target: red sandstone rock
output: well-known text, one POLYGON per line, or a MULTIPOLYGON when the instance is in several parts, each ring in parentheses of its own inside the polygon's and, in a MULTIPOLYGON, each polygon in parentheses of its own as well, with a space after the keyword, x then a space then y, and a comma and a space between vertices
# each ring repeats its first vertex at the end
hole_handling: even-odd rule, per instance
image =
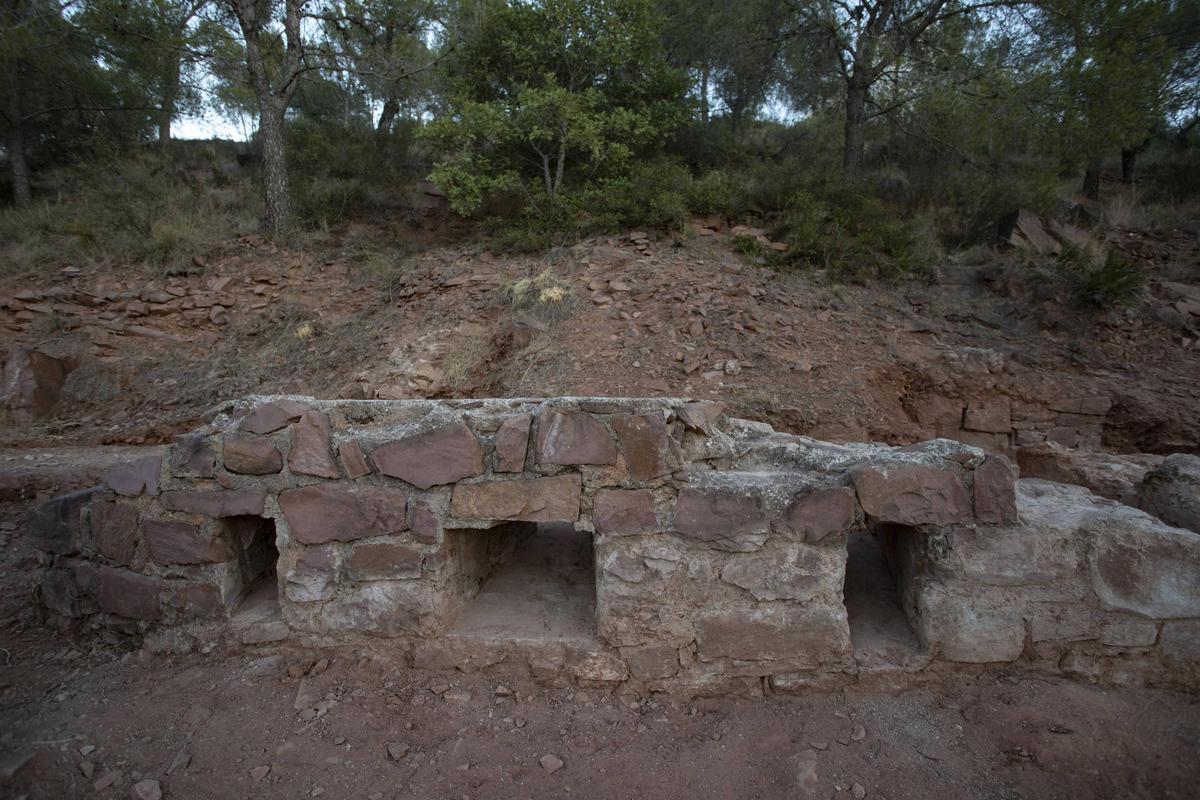
POLYGON ((572 522, 578 520, 581 489, 581 478, 577 473, 527 480, 494 481, 483 483, 459 484, 454 487, 451 502, 451 515, 461 519, 486 519, 543 522, 559 521, 572 522))
POLYGON ((258 434, 267 434, 282 429, 292 422, 299 420, 309 408, 294 401, 278 400, 259 405, 243 419, 240 425, 240 429, 249 433, 258 434))
POLYGON ((878 521, 910 525, 967 523, 973 518, 971 501, 959 477, 953 471, 919 464, 862 465, 852 473, 859 501, 867 515, 878 521))
POLYGON ((305 412, 292 431, 292 441, 288 459, 289 470, 294 474, 298 474, 333 479, 340 477, 340 473, 331 453, 331 431, 328 417, 320 411, 312 410, 305 412))
POLYGON ((371 458, 380 473, 399 478, 421 489, 427 489, 432 486, 452 483, 461 479, 481 474, 484 470, 482 449, 474 435, 465 424, 459 422, 400 440, 375 449, 371 454, 371 458))
POLYGON ((497 432, 495 439, 495 472, 523 472, 527 452, 529 435, 532 418, 530 414, 520 414, 504 420, 497 432))
POLYGON ((213 477, 216 465, 216 454, 206 437, 191 434, 177 436, 170 450, 168 460, 171 474, 176 477, 213 477))
POLYGON ((219 617, 223 607, 221 602, 220 593, 216 586, 207 584, 191 583, 172 589, 165 599, 166 605, 185 618, 200 619, 210 619, 219 617))
POLYGON ((161 616, 159 597, 163 587, 161 578, 142 575, 128 570, 109 567, 102 567, 99 571, 99 604, 102 611, 131 619, 146 620, 158 620, 161 616))
POLYGON ((195 525, 176 521, 146 520, 143 526, 143 535, 147 543, 152 559, 159 564, 198 564, 219 563, 227 561, 232 557, 228 548, 223 542, 203 536, 195 525))
POLYGON ((159 491, 159 476, 162 460, 161 453, 130 460, 113 467, 106 472, 104 477, 105 483, 117 493, 128 496, 135 496, 145 493, 156 496, 159 491))
POLYGON ((967 430, 997 433, 1008 433, 1011 429, 1011 405, 1008 397, 994 397, 989 399, 972 401, 968 403, 963 419, 963 428, 967 430))
POLYGON ((265 500, 265 492, 257 490, 193 491, 177 490, 162 493, 161 502, 165 510, 202 514, 213 518, 236 516, 263 516, 265 500))
POLYGON ((615 490, 603 489, 598 491, 595 497, 593 511, 593 521, 597 533, 611 535, 637 534, 658 530, 657 517, 653 494, 649 489, 633 490, 615 490))
POLYGON ((419 578, 421 574, 421 553, 415 548, 389 543, 368 543, 355 546, 345 564, 347 576, 352 580, 360 581, 396 579, 401 578, 419 578))
POLYGON ((256 436, 245 436, 229 435, 224 439, 223 448, 224 465, 226 469, 237 474, 260 475, 276 474, 282 470, 283 462, 281 453, 269 439, 256 436))
POLYGON ((643 481, 671 473, 675 468, 677 459, 672 458, 671 444, 665 419, 660 412, 638 415, 621 415, 613 418, 612 424, 621 443, 630 476, 635 480, 643 481))
POLYGON ((407 529, 406 510, 407 497, 402 490, 392 488, 327 484, 318 484, 280 493, 279 503, 295 541, 305 544, 317 544, 333 541, 350 541, 363 538, 397 533, 407 529))
POLYGON ((830 536, 842 534, 849 530, 854 521, 856 503, 853 490, 843 487, 809 489, 795 496, 782 519, 776 522, 777 530, 797 537, 809 544, 819 544, 830 536))
POLYGON ((538 423, 537 456, 539 463, 566 465, 610 465, 616 463, 617 453, 612 438, 604 427, 590 415, 580 412, 563 412, 556 409, 548 409, 542 415, 538 423))
POLYGON ((973 493, 975 516, 981 522, 997 524, 1008 524, 1016 522, 1018 518, 1016 503, 1016 469, 1008 459, 1000 455, 989 455, 980 466, 975 469, 973 493))
POLYGON ((421 543, 430 544, 436 544, 438 540, 439 525, 437 516, 424 504, 416 503, 412 507, 410 526, 414 538, 421 543))
POLYGON ((678 416, 688 427, 700 431, 710 437, 715 429, 715 424, 725 410, 725 405, 721 403, 709 402, 686 403, 678 409, 678 416))
POLYGON ((5 366, 0 392, 3 403, 16 421, 27 421, 50 416, 58 405, 67 375, 73 370, 74 364, 68 360, 56 358, 35 350, 13 347, 10 351, 5 366))
POLYGON ((288 598, 295 602, 311 602, 329 599, 336 592, 337 570, 336 557, 332 546, 328 546, 306 547, 296 561, 294 567, 287 572, 285 590, 288 598))
POLYGON ((371 471, 364 454, 357 440, 349 440, 341 444, 338 449, 343 468, 349 478, 354 480, 369 475, 371 471))
POLYGON ((35 508, 29 517, 28 529, 33 546, 44 551, 70 556, 78 552, 85 533, 83 512, 100 490, 91 488, 56 497, 35 508))
POLYGON ((98 548, 104 556, 122 565, 128 566, 132 561, 136 550, 139 516, 137 506, 124 502, 96 499, 91 504, 92 533, 98 548))
POLYGON ((749 551, 758 549, 767 538, 768 521, 759 498, 746 496, 727 490, 707 490, 685 487, 680 491, 677 503, 674 530, 681 535, 719 549, 734 551, 749 551))

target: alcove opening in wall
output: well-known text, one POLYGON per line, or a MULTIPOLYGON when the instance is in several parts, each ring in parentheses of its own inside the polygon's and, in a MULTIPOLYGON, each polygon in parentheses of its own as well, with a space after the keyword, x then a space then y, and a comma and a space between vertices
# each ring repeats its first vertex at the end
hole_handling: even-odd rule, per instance
POLYGON ((874 528, 851 531, 848 538, 846 571, 843 592, 854 655, 860 666, 883 668, 915 665, 922 660, 922 649, 905 613, 901 588, 905 580, 905 548, 908 543, 902 538, 921 535, 915 530, 904 526, 879 526, 874 528))
POLYGON ((467 574, 468 590, 471 581, 478 580, 478 588, 470 597, 449 632, 453 636, 501 639, 517 641, 591 641, 595 639, 595 574, 592 535, 561 523, 522 524, 507 535, 503 544, 493 541, 482 545, 477 537, 496 534, 482 531, 447 531, 449 545, 467 574), (487 558, 479 555, 483 546, 491 550, 487 558))
POLYGON ((235 516, 222 519, 223 538, 233 550, 238 585, 237 600, 233 605, 235 622, 249 624, 280 618, 280 605, 276 573, 279 556, 274 521, 268 518, 253 516, 235 516))

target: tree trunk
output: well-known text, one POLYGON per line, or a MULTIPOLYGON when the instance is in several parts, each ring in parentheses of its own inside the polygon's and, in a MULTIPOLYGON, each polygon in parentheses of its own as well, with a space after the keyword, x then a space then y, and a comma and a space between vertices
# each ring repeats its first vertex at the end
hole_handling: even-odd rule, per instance
POLYGON ((260 98, 259 134, 262 148, 264 173, 264 188, 267 228, 275 235, 283 235, 290 229, 292 214, 290 190, 286 161, 284 127, 285 103, 273 97, 260 98))
POLYGON ((1100 187, 1100 166, 1098 161, 1093 161, 1088 163, 1084 176, 1082 189, 1085 197, 1090 200, 1098 200, 1100 187))
POLYGON ((391 132, 392 125, 399 111, 400 105, 398 99, 390 96, 384 102, 376 131, 378 135, 385 136, 391 132))
POLYGON ((704 125, 707 126, 709 122, 710 111, 709 106, 709 91, 710 69, 706 60, 701 70, 700 97, 701 118, 704 125))
POLYGON ((10 63, 9 73, 6 77, 7 89, 6 106, 5 110, 10 122, 7 146, 14 206, 22 207, 30 205, 32 201, 30 174, 27 158, 22 120, 22 106, 20 99, 19 79, 15 63, 10 63))
POLYGON ((860 179, 864 170, 865 152, 866 103, 868 91, 867 85, 852 78, 847 85, 846 104, 845 137, 842 168, 844 178, 852 181, 860 179))
POLYGON ((172 62, 169 73, 166 78, 163 96, 158 113, 158 141, 157 145, 160 153, 165 153, 171 141, 171 130, 180 80, 180 64, 177 57, 172 62))
POLYGON ((1132 186, 1134 181, 1134 173, 1138 152, 1134 149, 1128 148, 1121 151, 1121 163, 1122 175, 1121 180, 1123 185, 1128 186, 1132 186))

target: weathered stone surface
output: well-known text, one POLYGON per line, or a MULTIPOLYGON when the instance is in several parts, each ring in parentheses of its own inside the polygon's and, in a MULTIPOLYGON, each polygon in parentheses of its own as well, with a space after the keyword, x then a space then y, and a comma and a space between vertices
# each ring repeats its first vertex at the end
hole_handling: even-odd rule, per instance
POLYGON ((6 361, 0 391, 0 398, 13 419, 20 422, 46 418, 52 415, 58 405, 66 378, 75 366, 73 362, 48 355, 39 351, 16 347, 11 347, 6 361))
POLYGON ((260 490, 192 491, 185 490, 165 491, 161 498, 162 507, 167 510, 201 514, 215 518, 235 516, 263 516, 266 494, 260 490))
POLYGON ((231 435, 224 438, 223 449, 224 465, 227 470, 238 474, 259 475, 275 474, 281 472, 283 465, 282 455, 270 439, 256 436, 241 436, 231 435))
POLYGON ((332 541, 350 541, 363 538, 397 533, 407 529, 406 508, 407 498, 402 490, 382 487, 318 484, 284 492, 279 495, 279 504, 295 541, 305 544, 319 544, 332 541))
POLYGON ((184 618, 193 619, 213 619, 220 616, 223 609, 219 590, 213 585, 201 583, 190 583, 182 586, 169 587, 164 602, 165 606, 184 618))
POLYGON ((38 587, 40 599, 44 606, 64 616, 73 618, 93 613, 97 610, 96 601, 98 590, 98 576, 94 568, 49 569, 43 574, 38 587))
POLYGON ((421 489, 427 489, 432 486, 452 483, 461 479, 478 475, 484 471, 483 451, 474 435, 466 425, 460 422, 408 437, 375 449, 370 455, 376 469, 384 475, 399 478, 421 489))
POLYGON ((404 633, 433 634, 437 629, 438 621, 435 607, 428 590, 420 581, 375 581, 362 584, 340 594, 321 608, 320 619, 330 630, 355 631, 392 636, 404 633))
POLYGON ((258 405, 252 412, 242 419, 240 429, 249 433, 263 435, 282 429, 292 422, 299 420, 309 407, 292 401, 278 400, 258 405))
POLYGON ((370 474, 371 470, 364 454, 357 440, 349 440, 340 444, 338 450, 343 468, 350 479, 355 480, 370 474))
POLYGON ((716 423, 725 410, 725 404, 713 402, 693 402, 683 404, 677 411, 679 418, 684 422, 686 426, 710 436, 714 433, 716 423))
POLYGON ((853 471, 853 479, 860 504, 867 515, 878 521, 909 525, 937 524, 942 525, 967 522, 972 519, 972 503, 960 478, 951 470, 916 464, 897 463, 882 465, 864 465, 853 471))
POLYGON ((1200 671, 1200 620, 1165 622, 1161 631, 1160 646, 1164 657, 1168 663, 1177 668, 1196 671, 1200 671))
POLYGON ((196 477, 209 478, 213 476, 217 460, 216 454, 205 435, 185 434, 176 437, 168 455, 169 470, 174 477, 196 477))
POLYGON ((664 416, 660 412, 636 415, 620 415, 613 417, 612 424, 621 444, 625 456, 626 466, 632 479, 643 481, 670 474, 678 467, 678 459, 671 453, 671 441, 664 416))
POLYGON ((744 589, 761 601, 786 600, 805 603, 824 590, 836 593, 841 587, 842 570, 829 559, 822 558, 821 554, 810 548, 792 549, 787 555, 775 552, 733 556, 721 570, 720 576, 723 581, 744 589))
POLYGON ((796 495, 790 504, 783 518, 774 523, 777 530, 798 538, 808 544, 819 544, 827 538, 845 534, 854 522, 856 503, 853 490, 846 487, 828 487, 807 490, 796 495))
POLYGON ((159 494, 159 476, 162 460, 161 453, 134 459, 131 459, 108 470, 104 477, 105 483, 114 491, 125 496, 137 496, 143 493, 154 495, 159 494))
MULTIPOLYGON (((1055 599, 1070 600, 1080 599, 1086 591, 1080 576, 1081 557, 1072 527, 1059 528, 1048 525, 1043 528, 1021 526, 994 528, 955 527, 948 532, 949 551, 944 555, 946 569, 943 575, 941 562, 935 567, 941 577, 965 580, 977 586, 1018 587, 1040 587, 1056 589, 1055 599)), ((901 535, 921 535, 908 532, 901 535)))
POLYGON ((303 414, 292 430, 292 440, 288 458, 288 466, 291 473, 333 479, 340 477, 340 473, 331 453, 331 429, 327 415, 319 411, 309 410, 303 414))
POLYGON ((844 661, 850 654, 850 637, 844 607, 818 606, 809 607, 783 606, 701 613, 696 624, 697 653, 704 662, 725 657, 742 661, 785 661, 793 665, 819 666, 844 661))
POLYGON ((1158 624, 1151 620, 1137 619, 1110 620, 1101 627, 1101 643, 1107 646, 1133 648, 1154 646, 1158 636, 1158 624))
POLYGON ((918 596, 919 613, 918 634, 926 647, 938 649, 943 657, 949 660, 968 663, 987 663, 1013 661, 1023 653, 1025 639, 1025 626, 1019 609, 1010 603, 997 602, 993 599, 948 592, 936 586, 930 586, 918 596))
POLYGON ((1016 490, 1016 470, 1010 461, 1002 455, 990 455, 974 471, 973 495, 975 515, 980 522, 995 524, 1009 524, 1017 521, 1016 490))
POLYGON ((1200 456, 1181 453, 1169 455, 1157 468, 1148 472, 1133 493, 1132 501, 1135 506, 1157 517, 1168 524, 1200 533, 1200 456))
POLYGON ((744 552, 759 549, 768 536, 769 523, 760 499, 726 490, 685 487, 679 492, 673 530, 682 536, 716 549, 744 552))
POLYGON ((628 664, 631 675, 636 679, 645 680, 663 679, 671 677, 678 673, 680 666, 678 652, 674 647, 666 645, 653 645, 645 647, 624 649, 621 654, 628 664))
POLYGON ((196 564, 219 563, 230 560, 232 554, 227 546, 222 541, 203 536, 197 526, 177 521, 146 520, 143 525, 143 534, 153 560, 157 563, 165 565, 176 564, 196 564))
POLYGON ((337 569, 335 552, 331 546, 306 547, 286 576, 285 589, 287 597, 294 602, 312 602, 326 600, 332 597, 336 591, 337 569))
POLYGON ((969 402, 963 418, 963 428, 974 431, 997 433, 1008 433, 1011 429, 1011 403, 1007 397, 996 397, 985 400, 977 400, 969 402))
POLYGON ((84 511, 99 490, 92 488, 56 497, 36 507, 29 517, 28 529, 33 546, 48 552, 66 555, 77 553, 86 535, 84 524, 84 511))
POLYGON ((158 620, 161 616, 159 597, 163 587, 161 578, 142 575, 129 570, 109 567, 102 567, 99 571, 99 604, 102 611, 131 619, 144 620, 158 620))
POLYGON ((926 428, 931 429, 939 436, 955 436, 962 426, 964 407, 963 401, 937 394, 920 394, 911 400, 918 424, 926 428))
POLYGON ((605 428, 590 415, 580 412, 564 412, 557 409, 547 409, 542 415, 538 424, 537 447, 538 463, 566 465, 611 465, 617 462, 617 452, 611 436, 605 428))
POLYGON ((440 541, 439 532, 439 522, 436 514, 423 503, 414 503, 412 507, 410 526, 413 536, 417 541, 426 544, 435 544, 440 541))
POLYGON ((98 549, 105 557, 127 567, 132 561, 136 551, 139 513, 137 507, 126 502, 97 498, 91 504, 92 533, 98 549))
POLYGON ((495 458, 494 471, 499 472, 519 472, 523 471, 527 453, 532 416, 528 414, 521 414, 505 419, 501 424, 495 436, 495 458))
POLYGON ((1127 525, 1101 525, 1089 552, 1089 567, 1093 588, 1105 608, 1126 610, 1157 619, 1200 617, 1200 535, 1160 524, 1133 512, 1126 515, 1127 525))
POLYGON ((1100 496, 1119 500, 1138 484, 1149 471, 1162 462, 1163 457, 1149 454, 1125 454, 1121 455, 1071 449, 1051 442, 1020 447, 1017 452, 1017 461, 1021 476, 1083 486, 1100 496))
POLYGON ((596 532, 603 535, 621 535, 651 532, 658 529, 656 506, 653 494, 649 489, 631 490, 620 490, 602 489, 597 492, 595 497, 592 517, 596 532))
POLYGON ((360 581, 385 580, 409 578, 419 578, 421 574, 421 554, 419 550, 403 545, 388 543, 364 543, 355 546, 346 561, 346 574, 351 580, 360 581))
POLYGON ((572 522, 578 520, 582 478, 577 474, 566 474, 552 477, 458 484, 454 487, 451 500, 451 516, 461 519, 486 519, 543 522, 572 522))

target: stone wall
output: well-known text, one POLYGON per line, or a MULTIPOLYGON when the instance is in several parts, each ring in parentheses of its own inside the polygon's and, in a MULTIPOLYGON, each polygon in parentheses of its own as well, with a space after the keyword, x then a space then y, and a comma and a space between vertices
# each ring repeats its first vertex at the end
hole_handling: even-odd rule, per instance
POLYGON ((1199 616, 1200 538, 1118 505, 1095 517, 1097 499, 1085 493, 1073 501, 1083 522, 1062 519, 1054 503, 1025 489, 1018 512, 1015 469, 1003 458, 944 438, 904 448, 827 444, 726 416, 719 404, 668 399, 569 398, 462 401, 334 401, 261 396, 227 404, 203 429, 179 438, 166 454, 133 461, 109 471, 104 486, 56 499, 34 512, 30 534, 46 556, 38 592, 44 607, 75 624, 148 635, 161 646, 205 647, 232 628, 243 643, 288 641, 313 647, 369 642, 419 666, 475 668, 502 661, 542 679, 718 689, 853 679, 858 669, 842 594, 849 532, 869 528, 887 544, 911 621, 934 664, 1046 660, 1059 647, 1059 663, 1086 641, 1090 657, 1121 661, 1131 652, 1153 664, 1137 674, 1146 681, 1193 681, 1196 653, 1184 645, 1199 616), (452 624, 486 579, 536 523, 569 523, 594 535, 596 604, 595 639, 571 642, 465 641, 453 635, 452 624), (233 626, 248 586, 266 554, 275 559, 279 618, 233 626), (1141 626, 1130 651, 1105 640, 1105 625, 1141 626))

